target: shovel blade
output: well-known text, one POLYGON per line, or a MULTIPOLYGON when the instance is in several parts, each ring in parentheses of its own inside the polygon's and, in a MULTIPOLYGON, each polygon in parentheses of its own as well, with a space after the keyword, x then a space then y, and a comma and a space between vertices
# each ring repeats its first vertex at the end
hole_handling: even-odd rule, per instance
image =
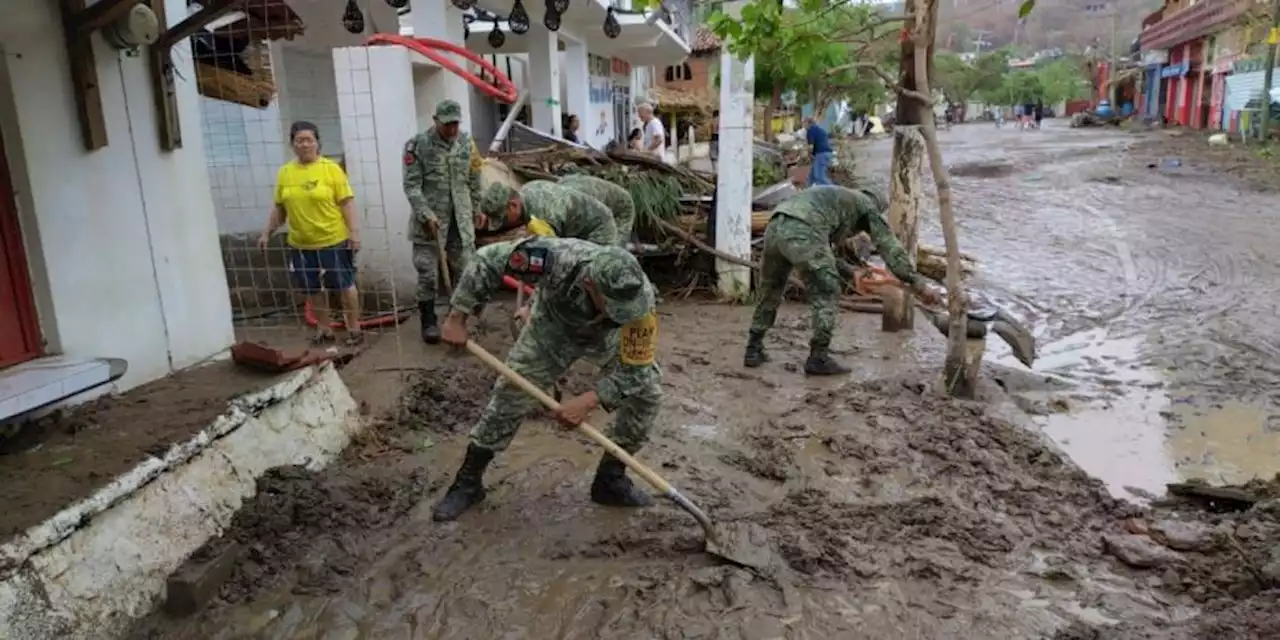
POLYGON ((775 557, 770 544, 771 537, 766 529, 757 524, 744 522, 721 523, 716 527, 714 536, 709 536, 706 542, 706 551, 731 563, 748 568, 763 569, 775 564, 775 557))

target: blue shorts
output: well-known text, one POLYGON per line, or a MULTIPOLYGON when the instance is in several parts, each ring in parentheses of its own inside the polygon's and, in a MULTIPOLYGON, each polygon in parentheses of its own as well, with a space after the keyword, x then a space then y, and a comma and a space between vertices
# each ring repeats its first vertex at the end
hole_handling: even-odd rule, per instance
POLYGON ((304 249, 290 248, 288 252, 288 268, 296 287, 309 294, 324 291, 344 291, 354 286, 356 273, 354 252, 347 241, 338 244, 318 249, 304 249))

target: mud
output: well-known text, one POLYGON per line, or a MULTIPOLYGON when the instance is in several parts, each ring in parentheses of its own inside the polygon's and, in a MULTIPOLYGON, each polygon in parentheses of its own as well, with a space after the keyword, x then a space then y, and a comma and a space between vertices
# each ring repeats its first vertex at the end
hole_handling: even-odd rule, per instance
POLYGON ((105 485, 149 456, 163 456, 172 445, 191 438, 227 409, 231 399, 270 384, 271 376, 236 370, 228 363, 215 363, 158 380, 117 396, 104 396, 68 411, 59 411, 25 425, 0 440, 0 504, 5 505, 0 517, 0 536, 14 535, 48 518, 105 485))
MULTIPOLYGON (((455 523, 431 523, 428 510, 460 461, 467 427, 481 409, 493 377, 476 363, 426 348, 418 355, 429 367, 409 381, 405 397, 387 402, 396 426, 386 436, 372 435, 316 484, 297 495, 361 496, 364 478, 377 478, 370 499, 380 511, 355 546, 340 543, 351 531, 334 515, 331 531, 304 527, 306 544, 281 547, 280 577, 264 580, 187 621, 152 618, 139 628, 162 638, 889 638, 1248 638, 1275 635, 1280 536, 1274 500, 1244 512, 1213 513, 1186 501, 1140 506, 1118 498, 1125 483, 1159 496, 1165 483, 1205 467, 1171 465, 1168 451, 1189 451, 1177 438, 1225 439, 1213 405, 1270 393, 1265 358, 1240 345, 1266 344, 1265 280, 1275 269, 1260 254, 1267 229, 1237 207, 1262 207, 1246 187, 1209 194, 1202 183, 1148 168, 1135 148, 1161 139, 1113 132, 1056 131, 1051 122, 1043 132, 1021 134, 958 126, 943 135, 950 163, 973 163, 974 175, 955 179, 964 248, 979 257, 978 284, 1034 323, 1046 352, 1035 373, 992 364, 978 402, 949 400, 935 389, 943 344, 927 326, 912 334, 883 334, 876 317, 844 315, 833 350, 856 368, 848 380, 809 380, 798 374, 808 338, 802 307, 786 305, 768 344, 773 362, 750 372, 739 365, 750 308, 682 303, 664 305, 661 354, 666 398, 658 427, 640 456, 718 521, 762 526, 779 564, 759 572, 725 565, 702 552, 702 533, 686 514, 665 503, 639 512, 595 507, 586 498, 598 450, 536 416, 486 475, 489 498, 455 523), (1095 430, 1155 442, 1158 457, 1132 443, 1090 439, 1095 430), (1176 198, 1201 215, 1173 214, 1143 198, 1176 198), (305 567, 340 566, 308 589, 305 567), (1262 275, 1236 279, 1222 263, 1232 261, 1262 275), (1005 393, 1038 414, 1042 434, 1005 393), (415 507, 404 506, 420 485, 428 488, 415 507), (1164 469, 1131 478, 1116 471, 1164 469), (1012 167, 988 174, 981 163, 1012 167)), ((580 366, 561 385, 567 394, 588 388, 595 372, 580 366)), ((392 383, 356 384, 344 370, 357 397, 392 383)), ((1269 462, 1229 458, 1257 475, 1269 462)), ((924 223, 924 240, 934 242, 937 230, 924 223)), ((1213 481, 1231 470, 1217 462, 1213 481)))
POLYGON ((402 468, 379 473, 380 465, 353 473, 353 468, 341 465, 319 474, 297 466, 270 469, 257 483, 255 498, 245 504, 233 520, 226 534, 206 545, 194 556, 197 561, 218 556, 228 545, 239 544, 248 549, 246 557, 218 594, 223 603, 239 603, 281 583, 288 583, 292 591, 299 594, 336 593, 365 558, 364 550, 371 538, 397 522, 429 491, 424 472, 411 469, 406 477, 402 468))

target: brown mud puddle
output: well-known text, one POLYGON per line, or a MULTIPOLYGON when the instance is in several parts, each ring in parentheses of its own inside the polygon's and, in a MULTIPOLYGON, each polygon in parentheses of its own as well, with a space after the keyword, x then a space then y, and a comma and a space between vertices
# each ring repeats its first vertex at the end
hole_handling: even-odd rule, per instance
POLYGON ((727 566, 702 552, 701 530, 670 504, 634 512, 592 506, 586 494, 598 453, 588 443, 540 420, 530 421, 486 477, 490 497, 456 523, 433 524, 428 513, 459 461, 467 427, 481 411, 493 375, 471 360, 435 355, 434 368, 412 376, 402 402, 407 412, 383 422, 327 472, 273 471, 227 533, 252 549, 212 607, 188 620, 172 620, 158 613, 137 625, 133 638, 774 638, 901 637, 1064 638, 1267 637, 1277 593, 1266 569, 1280 532, 1280 510, 1271 502, 1247 512, 1212 515, 1184 504, 1145 509, 1120 501, 999 404, 951 401, 930 388, 936 371, 889 360, 920 352, 933 359, 940 341, 903 348, 902 338, 879 333, 873 318, 847 317, 838 350, 882 373, 880 380, 810 381, 788 370, 804 356, 801 310, 789 307, 771 344, 775 362, 753 373, 738 368, 739 335, 724 335, 723 326, 740 326, 750 309, 688 304, 667 306, 663 359, 669 395, 652 443, 640 455, 719 521, 748 521, 765 527, 780 565, 758 572, 727 566))
POLYGON ((5 505, 0 517, 0 536, 13 535, 39 523, 99 489, 149 456, 163 456, 171 446, 189 439, 229 408, 229 402, 240 395, 267 387, 275 377, 236 369, 228 362, 218 362, 163 378, 116 396, 104 396, 68 411, 60 411, 23 426, 15 435, 0 441, 0 504, 5 505))

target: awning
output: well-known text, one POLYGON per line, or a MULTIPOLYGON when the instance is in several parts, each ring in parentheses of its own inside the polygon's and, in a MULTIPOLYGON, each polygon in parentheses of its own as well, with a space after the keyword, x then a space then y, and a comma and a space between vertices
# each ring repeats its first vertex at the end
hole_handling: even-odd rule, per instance
MULTIPOLYGON (((609 12, 607 0, 578 0, 571 3, 561 19, 561 39, 583 42, 590 53, 602 57, 623 59, 635 66, 665 66, 683 61, 690 53, 690 45, 667 23, 662 19, 648 20, 653 14, 629 13, 614 13, 621 28, 620 36, 611 39, 604 34, 603 27, 609 12)), ((467 49, 479 54, 520 54, 529 52, 528 34, 520 35, 512 33, 508 22, 500 21, 496 24, 505 36, 503 46, 496 49, 488 43, 487 36, 494 28, 494 22, 477 21, 470 24, 471 35, 466 42, 467 49)), ((545 9, 538 3, 525 3, 532 21, 542 22, 545 9)), ((504 16, 511 7, 481 1, 480 7, 504 16)))

